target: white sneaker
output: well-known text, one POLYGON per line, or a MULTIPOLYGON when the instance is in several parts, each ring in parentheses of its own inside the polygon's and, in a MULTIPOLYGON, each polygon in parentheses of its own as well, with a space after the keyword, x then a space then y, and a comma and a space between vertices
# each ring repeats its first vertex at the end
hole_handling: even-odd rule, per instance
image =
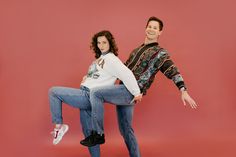
POLYGON ((62 139, 62 138, 67 131, 68 131, 69 127, 68 125, 64 124, 62 124, 60 128, 61 129, 55 128, 53 129, 55 130, 50 133, 53 134, 54 139, 53 140, 53 144, 55 145, 59 143, 62 139))

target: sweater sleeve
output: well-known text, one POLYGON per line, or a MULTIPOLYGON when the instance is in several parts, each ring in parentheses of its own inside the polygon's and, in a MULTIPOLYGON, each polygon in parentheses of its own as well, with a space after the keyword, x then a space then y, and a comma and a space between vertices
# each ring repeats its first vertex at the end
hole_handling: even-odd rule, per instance
POLYGON ((162 73, 169 79, 173 80, 173 81, 178 88, 181 89, 183 87, 187 88, 186 87, 186 86, 184 82, 183 78, 178 69, 175 65, 173 61, 171 59, 169 55, 166 50, 163 50, 160 57, 162 62, 161 62, 159 66, 160 66, 159 68, 162 73))
POLYGON ((140 90, 138 85, 136 79, 131 70, 124 65, 119 58, 113 55, 108 55, 105 60, 104 69, 106 71, 113 76, 114 76, 121 80, 124 84, 131 94, 135 96, 140 94, 140 90))

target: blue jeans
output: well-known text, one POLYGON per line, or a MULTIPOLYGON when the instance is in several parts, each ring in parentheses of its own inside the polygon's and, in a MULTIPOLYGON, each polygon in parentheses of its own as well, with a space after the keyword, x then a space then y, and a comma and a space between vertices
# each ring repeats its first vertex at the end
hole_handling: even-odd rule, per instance
MULTIPOLYGON (((80 120, 82 127, 83 133, 85 137, 89 136, 92 129, 91 126, 91 107, 89 99, 89 89, 83 86, 79 89, 63 87, 54 87, 50 88, 49 93, 50 109, 52 117, 52 122, 56 124, 61 124, 63 123, 62 110, 62 102, 67 104, 73 107, 80 109, 80 120)), ((95 145, 97 146, 89 147, 89 151, 92 157, 100 157, 100 149, 99 145, 95 145)))
POLYGON ((95 130, 99 133, 103 133, 104 131, 103 125, 104 123, 104 102, 110 103, 116 105, 119 127, 120 132, 123 137, 127 147, 128 148, 130 157, 140 157, 140 153, 136 138, 134 134, 134 132, 132 128, 132 121, 133 117, 134 103, 130 104, 134 96, 128 91, 124 85, 113 85, 109 86, 90 89, 90 101, 92 108, 92 126, 93 130, 95 130))

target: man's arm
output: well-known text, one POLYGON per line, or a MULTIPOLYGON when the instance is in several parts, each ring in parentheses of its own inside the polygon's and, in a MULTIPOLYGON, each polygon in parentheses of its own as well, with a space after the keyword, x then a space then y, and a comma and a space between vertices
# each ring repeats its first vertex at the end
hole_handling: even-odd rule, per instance
POLYGON ((183 102, 184 105, 186 105, 186 102, 184 101, 188 101, 187 102, 191 107, 192 108, 196 109, 197 105, 193 99, 190 96, 187 91, 187 89, 182 76, 172 60, 171 60, 169 55, 166 51, 161 58, 163 59, 162 63, 161 63, 159 68, 160 70, 167 78, 172 79, 175 84, 179 89, 181 93, 181 98, 183 102))
POLYGON ((160 56, 161 62, 158 67, 160 70, 167 78, 172 80, 178 88, 180 90, 182 88, 187 89, 182 76, 179 71, 177 67, 176 67, 174 63, 171 59, 169 55, 165 50, 163 53, 162 51, 162 56, 160 56))

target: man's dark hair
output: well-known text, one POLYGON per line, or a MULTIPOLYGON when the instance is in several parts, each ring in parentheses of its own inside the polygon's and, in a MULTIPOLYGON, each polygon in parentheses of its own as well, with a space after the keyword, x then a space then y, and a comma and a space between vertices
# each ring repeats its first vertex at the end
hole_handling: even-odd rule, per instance
POLYGON ((146 29, 150 21, 155 21, 159 23, 159 30, 162 31, 163 27, 163 22, 158 18, 154 16, 153 16, 149 18, 147 22, 146 27, 146 29))

